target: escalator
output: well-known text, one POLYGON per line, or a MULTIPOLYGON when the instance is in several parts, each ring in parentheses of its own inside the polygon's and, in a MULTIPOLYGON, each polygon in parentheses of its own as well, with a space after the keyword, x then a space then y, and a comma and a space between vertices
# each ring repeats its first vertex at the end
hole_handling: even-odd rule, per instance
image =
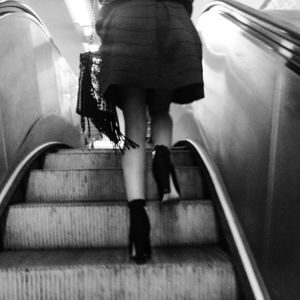
MULTIPOLYGON (((238 299, 237 284, 231 260, 221 243, 212 202, 205 197, 201 171, 188 149, 176 147, 173 151, 173 156, 182 189, 182 200, 180 204, 161 206, 157 200, 158 196, 149 167, 147 177, 147 207, 152 228, 151 240, 154 247, 153 257, 146 265, 138 265, 129 260, 127 250, 129 220, 121 168, 121 154, 116 155, 113 150, 60 150, 54 153, 48 153, 41 164, 43 168, 32 170, 29 175, 24 202, 9 206, 3 237, 4 249, 0 257, 0 287, 2 299, 171 299, 238 299)), ((151 152, 148 151, 148 167, 151 162, 151 152)))
MULTIPOLYGON (((268 15, 231 1, 217 1, 208 6, 200 18, 198 27, 203 43, 206 99, 180 108, 174 105, 172 109, 174 124, 174 145, 172 155, 181 188, 182 200, 176 205, 160 205, 154 181, 151 175, 151 150, 147 151, 147 206, 152 228, 153 257, 148 264, 138 265, 129 260, 126 248, 129 224, 121 166, 121 155, 111 150, 87 150, 81 146, 79 130, 79 120, 74 114, 76 82, 43 25, 34 13, 15 1, 0 2, 0 34, 9 36, 10 43, 17 39, 18 33, 8 35, 7 28, 23 28, 21 45, 13 45, 15 57, 24 57, 24 48, 27 60, 35 64, 35 69, 25 64, 25 73, 33 74, 28 88, 23 84, 29 78, 18 75, 18 67, 6 69, 11 71, 0 75, 6 84, 0 85, 1 101, 1 158, 2 166, 0 204, 1 220, 0 299, 225 299, 296 299, 297 288, 293 282, 279 282, 278 267, 285 274, 289 273, 298 278, 296 267, 291 264, 297 255, 294 250, 287 258, 288 264, 284 264, 281 256, 285 245, 278 247, 273 234, 281 241, 297 243, 295 213, 290 216, 289 234, 278 226, 278 212, 283 217, 279 220, 287 225, 288 210, 282 208, 285 203, 276 200, 283 198, 291 204, 290 210, 297 209, 298 188, 297 181, 299 154, 299 123, 296 116, 299 91, 299 34, 268 15), (20 103, 24 94, 33 108, 20 117, 16 109, 11 109, 8 101, 15 101, 14 108, 20 103), (14 133, 7 125, 8 116, 19 123, 14 133), (13 78, 22 92, 8 93, 13 78), (52 77, 54 90, 50 91, 44 88, 52 77)), ((2 61, 11 61, 10 52, 1 52, 2 61)))

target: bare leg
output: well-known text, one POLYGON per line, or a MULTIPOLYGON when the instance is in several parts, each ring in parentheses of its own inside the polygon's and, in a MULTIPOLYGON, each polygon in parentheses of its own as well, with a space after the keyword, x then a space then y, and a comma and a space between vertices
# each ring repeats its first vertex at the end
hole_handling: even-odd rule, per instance
POLYGON ((145 199, 145 143, 146 121, 146 112, 145 93, 143 89, 127 87, 124 90, 124 106, 123 111, 125 123, 125 133, 127 137, 137 143, 139 147, 135 149, 126 150, 123 159, 123 170, 126 192, 128 202, 137 199, 145 199))
POLYGON ((123 159, 123 169, 126 192, 128 201, 130 226, 129 227, 129 256, 139 264, 144 263, 151 257, 150 232, 150 223, 147 212, 145 208, 146 203, 145 200, 145 146, 146 122, 146 108, 145 93, 143 89, 126 87, 123 92, 124 100, 123 110, 125 123, 125 132, 126 136, 135 142, 138 143, 139 147, 135 149, 126 150, 123 159))

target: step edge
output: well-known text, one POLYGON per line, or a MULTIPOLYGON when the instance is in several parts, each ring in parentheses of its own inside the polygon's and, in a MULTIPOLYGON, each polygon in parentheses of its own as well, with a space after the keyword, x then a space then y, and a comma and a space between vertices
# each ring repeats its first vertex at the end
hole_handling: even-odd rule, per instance
MULTIPOLYGON (((127 200, 122 201, 118 200, 100 201, 86 200, 88 201, 59 201, 55 202, 51 201, 52 202, 43 201, 45 202, 32 201, 24 202, 26 203, 13 204, 9 206, 9 209, 19 208, 46 207, 89 207, 96 206, 94 207, 111 206, 119 206, 121 207, 128 206, 127 200)), ((213 206, 213 201, 209 199, 189 199, 187 200, 182 200, 173 204, 163 204, 163 206, 159 200, 147 200, 147 206, 158 206, 162 205, 163 207, 174 206, 202 205, 203 206, 213 206)))
MULTIPOLYGON (((112 168, 114 167, 110 167, 108 168, 99 168, 95 169, 91 168, 79 169, 52 169, 48 168, 42 169, 35 169, 31 170, 31 174, 48 173, 53 173, 58 172, 56 173, 69 172, 81 172, 79 173, 88 172, 99 172, 116 171, 120 172, 123 171, 122 167, 118 167, 112 168)), ((201 167, 197 166, 176 166, 175 164, 175 169, 178 170, 184 170, 188 169, 197 170, 201 171, 201 167)), ((151 165, 150 167, 149 165, 147 169, 151 171, 151 165)))
POLYGON ((152 247, 153 253, 153 258, 143 265, 138 265, 128 257, 127 251, 127 247, 120 247, 81 249, 82 248, 68 249, 58 249, 36 250, 6 250, 2 252, 5 256, 5 253, 13 253, 15 256, 19 254, 25 256, 25 253, 29 258, 31 254, 41 253, 46 254, 37 262, 31 258, 28 260, 32 259, 31 265, 27 264, 23 262, 23 265, 16 266, 12 265, 8 266, 4 265, 0 266, 0 272, 4 270, 23 270, 27 272, 31 269, 34 270, 40 270, 47 269, 45 270, 59 269, 63 268, 68 269, 82 267, 113 266, 118 265, 143 267, 167 265, 195 265, 195 263, 201 264, 206 263, 210 265, 211 261, 203 258, 212 258, 216 261, 222 262, 229 265, 233 265, 228 253, 218 245, 214 244, 209 245, 187 246, 182 245, 169 247, 152 247), (100 258, 102 261, 95 263, 91 261, 96 258, 94 256, 89 263, 84 263, 80 262, 76 263, 72 263, 68 261, 63 260, 63 257, 59 257, 60 254, 67 255, 81 252, 79 251, 84 251, 85 253, 90 252, 89 256, 96 253, 94 252, 106 253, 104 254, 111 253, 110 258, 114 258, 108 263, 104 258, 100 258), (184 261, 176 261, 175 258, 170 257, 168 250, 175 251, 185 251, 184 261), (52 256, 56 254, 56 258, 61 259, 65 263, 61 263, 54 260, 52 264, 47 265, 47 263, 42 260, 52 256), (199 252, 196 257, 191 252, 196 250, 199 252), (123 261, 115 257, 121 255, 123 259, 123 261), (163 250, 167 253, 162 253, 163 250))

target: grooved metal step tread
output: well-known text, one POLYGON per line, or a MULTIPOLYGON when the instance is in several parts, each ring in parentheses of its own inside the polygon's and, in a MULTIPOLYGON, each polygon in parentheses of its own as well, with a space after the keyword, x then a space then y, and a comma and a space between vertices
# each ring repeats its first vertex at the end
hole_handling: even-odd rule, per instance
MULTIPOLYGON (((60 171, 42 170, 35 170, 31 171, 28 182, 26 197, 26 201, 46 201, 50 202, 55 201, 61 201, 106 200, 124 200, 126 196, 123 178, 123 174, 121 169, 104 169, 102 170, 64 170, 60 171)), ((186 199, 203 198, 203 186, 200 167, 177 167, 176 171, 181 191, 182 198, 186 199)), ((147 174, 146 198, 151 200, 158 199, 158 194, 156 185, 153 178, 151 170, 148 169, 147 174)))
MULTIPOLYGON (((61 150, 55 153, 50 153, 46 155, 43 167, 44 169, 55 170, 64 170, 87 169, 119 168, 121 167, 122 163, 122 154, 119 152, 116 153, 112 150, 61 150)), ((184 150, 174 150, 171 152, 172 160, 175 166, 192 166, 196 164, 194 159, 190 151, 184 150)), ((146 158, 147 157, 146 163, 150 168, 152 159, 152 151, 148 150, 146 158)))
MULTIPOLYGON (((34 249, 67 248, 106 247, 122 247, 127 245, 129 221, 129 214, 126 202, 113 202, 109 203, 52 203, 12 205, 9 209, 4 232, 4 249, 34 249)), ((194 245, 218 243, 219 239, 213 206, 211 202, 207 201, 183 201, 175 205, 161 205, 157 201, 147 202, 147 209, 151 225, 151 240, 153 245, 194 245)))
MULTIPOLYGON (((88 149, 90 148, 66 148, 62 149, 58 149, 57 151, 51 153, 63 154, 66 153, 76 153, 74 154, 83 153, 113 153, 118 155, 120 154, 121 155, 120 151, 115 151, 114 149, 110 148, 88 149)), ((187 147, 175 146, 176 147, 172 147, 171 152, 190 152, 187 147)), ((148 147, 148 145, 146 151, 151 153, 153 151, 153 147, 148 147)))
POLYGON ((201 247, 197 248, 186 247, 182 248, 165 248, 153 250, 153 258, 146 264, 138 265, 129 260, 126 249, 103 249, 72 251, 61 250, 57 251, 31 251, 1 252, 0 257, 0 299, 10 300, 15 299, 29 300, 34 299, 62 299, 66 300, 93 299, 128 299, 132 300, 165 299, 213 299, 232 300, 237 299, 237 290, 236 281, 232 265, 226 254, 219 247, 201 247))

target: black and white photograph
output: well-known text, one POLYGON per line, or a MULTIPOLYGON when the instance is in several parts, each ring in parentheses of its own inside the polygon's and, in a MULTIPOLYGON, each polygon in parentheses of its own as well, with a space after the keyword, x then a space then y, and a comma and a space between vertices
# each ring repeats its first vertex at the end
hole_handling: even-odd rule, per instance
POLYGON ((0 300, 300 300, 300 0, 0 0, 0 300))

